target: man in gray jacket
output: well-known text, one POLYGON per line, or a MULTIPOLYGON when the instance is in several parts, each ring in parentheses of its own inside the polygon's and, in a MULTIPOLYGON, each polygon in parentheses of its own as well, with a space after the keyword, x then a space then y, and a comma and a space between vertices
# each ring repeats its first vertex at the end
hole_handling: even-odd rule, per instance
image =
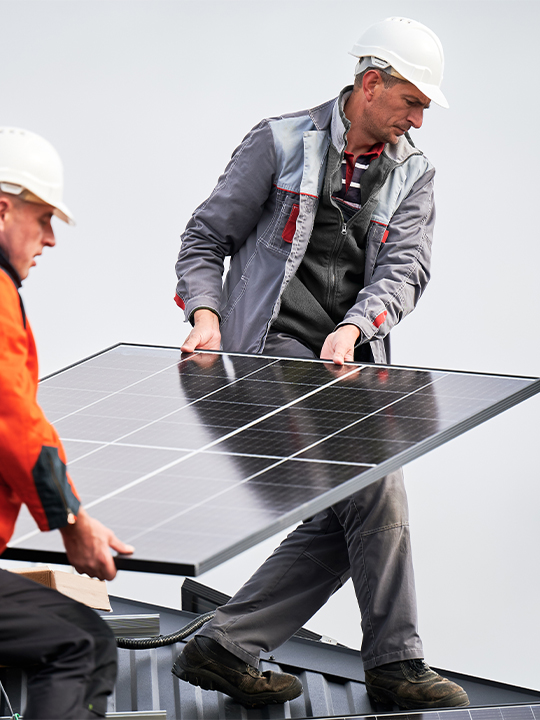
MULTIPOLYGON (((181 350, 210 349, 306 358, 322 357, 340 365, 349 360, 389 362, 389 330, 414 308, 429 279, 430 253, 434 218, 432 165, 410 140, 408 129, 422 127, 423 113, 432 100, 447 108, 441 89, 443 54, 439 39, 425 26, 404 18, 390 18, 368 28, 351 52, 358 58, 354 87, 345 88, 338 98, 313 109, 263 121, 250 132, 236 151, 211 196, 196 210, 185 231, 177 265, 178 281, 176 300, 194 326, 181 350), (231 256, 230 268, 222 288, 224 257, 231 256)), ((362 653, 368 693, 373 700, 411 709, 468 705, 467 695, 459 686, 439 676, 424 663, 417 618, 406 496, 401 471, 386 477, 301 524, 186 647, 172 669, 177 676, 201 687, 223 691, 249 707, 293 699, 303 691, 299 680, 291 675, 257 671, 260 651, 272 651, 299 629, 350 576, 353 581, 362 616, 362 653)))

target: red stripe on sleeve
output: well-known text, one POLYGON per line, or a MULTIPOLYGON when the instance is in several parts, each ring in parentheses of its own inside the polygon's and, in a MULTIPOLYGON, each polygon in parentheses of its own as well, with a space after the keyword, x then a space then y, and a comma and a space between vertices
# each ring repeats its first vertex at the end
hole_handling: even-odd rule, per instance
POLYGON ((377 328, 378 328, 383 324, 385 320, 387 315, 387 311, 383 311, 382 313, 377 316, 373 322, 373 325, 377 328))
POLYGON ((381 242, 384 243, 386 242, 389 232, 390 231, 386 230, 383 235, 381 242))
POLYGON ((174 298, 175 301, 178 306, 183 310, 185 310, 185 304, 183 300, 177 295, 175 295, 174 298))

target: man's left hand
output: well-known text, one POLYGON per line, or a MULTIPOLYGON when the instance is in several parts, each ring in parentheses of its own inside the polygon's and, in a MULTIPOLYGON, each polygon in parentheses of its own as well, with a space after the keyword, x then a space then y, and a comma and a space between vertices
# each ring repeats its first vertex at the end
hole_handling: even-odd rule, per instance
POLYGON ((327 336, 321 351, 320 358, 324 360, 331 360, 334 364, 342 366, 345 362, 354 360, 354 352, 355 344, 360 334, 360 329, 356 326, 351 324, 347 324, 337 328, 334 332, 327 336))

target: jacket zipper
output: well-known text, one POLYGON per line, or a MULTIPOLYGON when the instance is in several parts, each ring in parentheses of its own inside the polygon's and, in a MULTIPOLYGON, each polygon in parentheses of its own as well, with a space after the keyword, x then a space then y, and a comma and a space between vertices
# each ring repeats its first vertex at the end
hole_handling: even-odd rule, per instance
POLYGON ((347 226, 340 208, 335 204, 332 197, 330 197, 331 203, 339 213, 341 226, 340 233, 335 240, 331 255, 330 261, 329 286, 327 296, 327 306, 329 310, 329 315, 333 312, 335 304, 335 294, 336 282, 337 262, 342 249, 347 232, 347 226))

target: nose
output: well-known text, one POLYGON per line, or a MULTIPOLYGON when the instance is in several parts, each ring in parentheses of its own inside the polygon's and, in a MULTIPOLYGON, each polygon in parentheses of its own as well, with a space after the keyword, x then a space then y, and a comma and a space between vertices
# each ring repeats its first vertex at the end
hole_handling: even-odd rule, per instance
POLYGON ((48 225, 45 230, 43 236, 43 245, 45 246, 54 247, 56 244, 56 240, 52 226, 49 220, 48 225))
POLYGON ((423 119, 424 107, 413 107, 408 114, 408 120, 415 129, 419 129, 423 123, 423 119))

